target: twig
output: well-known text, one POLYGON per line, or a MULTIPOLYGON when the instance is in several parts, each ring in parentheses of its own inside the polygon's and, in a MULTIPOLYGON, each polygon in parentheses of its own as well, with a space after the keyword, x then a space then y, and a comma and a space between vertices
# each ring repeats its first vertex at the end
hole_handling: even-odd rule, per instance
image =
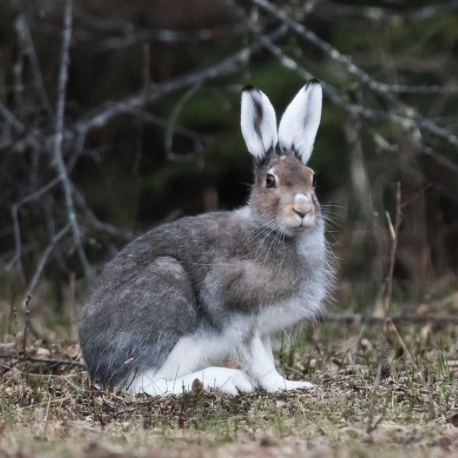
POLYGON ((423 381, 423 374, 419 370, 414 360, 412 355, 405 344, 397 329, 395 325, 390 317, 386 318, 385 323, 385 325, 387 331, 390 324, 391 328, 395 333, 402 348, 403 348, 404 353, 410 356, 412 363, 413 366, 416 372, 418 372, 423 381))
POLYGON ((21 356, 22 357, 17 357, 13 355, 4 354, 0 354, 0 359, 18 359, 19 362, 25 360, 33 362, 50 364, 55 365, 62 365, 77 366, 86 369, 86 365, 77 361, 71 360, 65 360, 49 358, 36 358, 26 354, 21 356))
POLYGON ((33 135, 26 132, 26 128, 22 122, 0 101, 0 113, 8 123, 12 125, 15 130, 20 134, 24 134, 24 138, 26 142, 36 149, 42 149, 42 146, 39 140, 33 135))
POLYGON ((7 271, 16 263, 19 269, 22 273, 22 264, 21 257, 22 253, 21 238, 19 222, 18 215, 18 208, 28 202, 38 198, 50 190, 60 182, 61 178, 56 178, 38 190, 22 199, 16 203, 11 206, 11 215, 13 222, 14 237, 15 247, 15 255, 13 259, 7 267, 7 271))
POLYGON ((376 376, 372 393, 371 401, 368 418, 367 425, 366 433, 369 434, 374 431, 380 422, 382 417, 373 425, 373 422, 375 414, 375 408, 377 397, 377 393, 380 381, 381 369, 382 365, 379 363, 377 370, 376 376))
POLYGON ((185 104, 202 86, 203 80, 201 81, 197 81, 179 100, 172 111, 169 121, 165 139, 165 150, 167 159, 171 161, 176 160, 183 160, 186 156, 200 160, 200 166, 203 166, 202 153, 202 147, 201 143, 195 143, 196 151, 193 153, 186 155, 178 155, 172 152, 172 148, 173 136, 177 119, 185 104))
MULTIPOLYGON (((24 355, 26 354, 26 350, 27 332, 29 325, 29 303, 32 296, 29 292, 25 301, 26 314, 25 312, 24 322, 23 343, 23 349, 22 354, 24 355)), ((26 363, 24 372, 28 373, 28 363, 26 363)))
POLYGON ((20 359, 19 358, 19 351, 17 337, 17 312, 16 307, 14 301, 13 304, 13 310, 14 328, 14 339, 16 351, 16 358, 20 359))
POLYGON ((41 363, 46 363, 54 365, 66 365, 82 367, 82 368, 86 369, 86 365, 77 361, 71 360, 64 360, 49 358, 35 358, 28 355, 26 357, 29 361, 41 363))
MULTIPOLYGON (((331 18, 335 18, 342 21, 344 17, 356 17, 365 21, 382 22, 393 24, 397 24, 407 22, 419 22, 436 16, 442 14, 456 10, 458 7, 458 1, 454 0, 436 5, 430 5, 406 12, 392 9, 374 6, 361 6, 337 3, 326 0, 322 0, 313 5, 311 12, 317 12, 321 18, 327 20, 331 18)), ((304 7, 307 8, 308 4, 304 7)))
POLYGON ((41 100, 43 105, 52 118, 54 115, 44 84, 39 64, 25 15, 21 14, 17 19, 16 26, 21 44, 22 44, 24 54, 28 55, 31 66, 36 90, 41 100))
MULTIPOLYGON (((141 112, 145 110, 146 102, 146 98, 148 87, 150 80, 150 44, 144 42, 142 52, 142 65, 143 87, 143 102, 140 108, 141 112)), ((133 165, 132 172, 132 177, 138 178, 139 172, 140 163, 143 149, 142 146, 143 120, 140 116, 137 121, 137 139, 136 152, 133 165)))
MULTIPOLYGON (((340 95, 334 87, 322 81, 323 92, 332 102, 346 111, 352 116, 360 116, 369 120, 386 120, 400 126, 403 130, 410 131, 416 124, 412 117, 402 116, 393 113, 376 110, 363 106, 350 103, 340 95)), ((245 15, 244 10, 237 5, 233 0, 224 0, 224 2, 232 8, 241 20, 245 22, 247 26, 258 38, 264 47, 272 53, 279 61, 284 68, 295 72, 305 80, 309 80, 315 77, 311 73, 302 67, 294 60, 283 52, 279 46, 275 45, 267 35, 263 35, 259 25, 248 20, 245 15)), ((455 170, 456 166, 453 163, 442 156, 432 153, 429 155, 439 162, 444 163, 444 162, 451 163, 455 170)))
POLYGON ((90 209, 87 204, 85 199, 81 192, 74 186, 72 188, 75 204, 82 209, 85 218, 85 222, 89 224, 96 230, 102 232, 118 239, 121 239, 125 241, 129 241, 133 239, 135 235, 134 232, 127 229, 118 228, 108 223, 103 222, 99 220, 96 216, 90 209))
MULTIPOLYGON (((458 315, 440 314, 424 314, 420 315, 416 314, 402 314, 400 315, 390 317, 390 321, 393 323, 418 324, 430 322, 441 324, 458 324, 458 315)), ((383 325, 385 322, 385 318, 369 316, 365 316, 361 314, 341 314, 329 313, 322 318, 322 321, 331 321, 344 322, 347 324, 356 324, 363 323, 371 325, 383 325)))
POLYGON ((390 310, 392 293, 393 277, 394 268, 397 248, 398 242, 398 234, 400 225, 402 220, 401 199, 401 186, 400 182, 396 182, 396 214, 394 228, 390 220, 389 215, 387 212, 392 243, 390 255, 390 260, 388 273, 387 278, 387 289, 385 301, 385 318, 389 319, 391 312, 390 310))
POLYGON ((389 101, 395 103, 400 108, 423 128, 445 139, 453 145, 458 146, 458 138, 448 130, 438 126, 431 120, 423 117, 412 107, 405 104, 392 93, 391 89, 391 85, 377 81, 366 72, 354 64, 349 56, 343 54, 327 42, 319 37, 313 32, 287 15, 285 11, 273 4, 267 0, 250 0, 255 4, 262 7, 297 33, 326 53, 330 58, 344 66, 349 73, 356 76, 360 81, 374 91, 378 93, 389 101))
MULTIPOLYGON (((240 35, 246 31, 244 27, 238 24, 227 26, 217 26, 209 28, 204 28, 196 30, 180 30, 164 28, 156 29, 137 29, 132 33, 128 35, 120 37, 99 38, 100 31, 105 31, 111 33, 120 33, 125 34, 125 30, 124 22, 120 22, 119 27, 111 27, 107 28, 103 26, 100 20, 96 20, 90 25, 97 33, 97 35, 85 30, 75 29, 73 34, 74 38, 77 42, 89 43, 93 44, 96 51, 103 51, 119 49, 145 42, 150 42, 154 41, 166 43, 184 43, 215 40, 217 39, 240 35)), ((60 35, 62 32, 62 28, 43 21, 30 21, 31 28, 36 31, 47 35, 60 35)), ((87 22, 93 18, 82 18, 80 13, 80 18, 87 22)))
POLYGON ((401 209, 402 209, 410 205, 414 202, 432 186, 432 183, 429 183, 411 197, 401 204, 401 209))
MULTIPOLYGON (((165 128, 169 128, 169 122, 164 119, 136 108, 132 108, 125 105, 122 112, 136 117, 140 117, 143 122, 150 123, 165 128)), ((202 142, 200 134, 192 130, 175 125, 173 128, 175 132, 179 134, 187 137, 193 140, 196 145, 201 145, 199 146, 195 146, 196 150, 198 147, 202 149, 202 142)))
POLYGON ((239 25, 230 28, 224 27, 218 27, 193 31, 179 31, 171 29, 142 30, 123 38, 114 37, 106 39, 96 46, 96 50, 104 51, 114 49, 118 49, 122 48, 143 42, 158 41, 166 43, 175 43, 195 41, 206 41, 230 35, 235 36, 245 32, 245 28, 239 25))
POLYGON ((60 239, 70 230, 72 226, 70 222, 60 231, 59 231, 51 241, 41 257, 28 288, 29 295, 33 291, 40 277, 44 267, 50 254, 60 239))
MULTIPOLYGON (((200 81, 204 81, 233 73, 237 71, 242 63, 246 60, 246 56, 259 50, 262 46, 261 41, 257 41, 245 47, 218 63, 202 70, 190 73, 163 83, 153 84, 149 86, 146 98, 146 102, 150 103, 169 93, 192 85, 200 81)), ((84 128, 88 130, 104 126, 111 118, 123 112, 126 106, 133 108, 139 108, 143 102, 143 90, 139 94, 129 97, 117 104, 110 104, 107 109, 107 104, 104 104, 90 113, 84 116, 74 124, 72 130, 77 131, 84 128)), ((281 26, 267 36, 274 41, 285 35, 288 28, 285 26, 281 26)), ((71 132, 69 132, 69 139, 73 136, 71 132)))
MULTIPOLYGON (((389 213, 387 212, 388 219, 392 242, 389 269, 387 279, 387 290, 385 302, 385 336, 387 336, 390 328, 395 332, 399 342, 405 353, 409 355, 415 370, 418 372, 418 368, 410 352, 404 342, 391 318, 391 310, 390 310, 392 294, 393 276, 398 240, 399 229, 402 219, 401 186, 401 182, 396 182, 396 215, 394 229, 389 217, 389 213)), ((420 371, 420 376, 423 380, 423 376, 420 371)))
POLYGON ((31 299, 32 295, 29 293, 27 294, 27 298, 25 301, 25 308, 26 310, 24 322, 23 343, 23 353, 25 356, 26 352, 26 348, 27 332, 29 325, 29 303, 31 299))
POLYGON ((0 100, 0 113, 8 123, 12 125, 13 128, 19 133, 24 133, 26 129, 24 125, 0 100))
POLYGON ((80 230, 77 222, 69 177, 62 156, 62 148, 66 91, 68 77, 69 55, 69 50, 72 32, 72 14, 73 0, 66 0, 64 20, 64 29, 62 50, 58 89, 58 98, 56 114, 56 130, 54 146, 53 150, 55 165, 63 187, 68 217, 73 231, 75 245, 87 279, 92 281, 93 277, 92 271, 83 249, 80 230))

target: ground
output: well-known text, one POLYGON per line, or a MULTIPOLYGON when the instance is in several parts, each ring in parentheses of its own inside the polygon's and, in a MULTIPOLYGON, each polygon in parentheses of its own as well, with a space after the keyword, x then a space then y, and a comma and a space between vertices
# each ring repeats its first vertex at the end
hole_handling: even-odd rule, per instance
MULTIPOLYGON (((279 368, 288 378, 312 380, 317 388, 271 394, 261 391, 236 396, 222 395, 217 392, 196 392, 170 397, 140 395, 133 397, 122 392, 99 391, 90 386, 86 372, 77 367, 23 361, 4 374, 1 384, 0 457, 180 457, 332 457, 434 457, 458 455, 458 408, 454 368, 458 366, 456 325, 398 325, 399 336, 393 328, 385 332, 382 326, 326 321, 316 326, 303 330, 294 342, 286 337, 278 336, 276 356, 279 368)), ((61 337, 34 338, 30 335, 26 353, 42 358, 79 358, 77 343, 61 337)), ((0 353, 14 355, 17 348, 3 344, 0 353)), ((15 359, 1 359, 4 368, 15 359)))

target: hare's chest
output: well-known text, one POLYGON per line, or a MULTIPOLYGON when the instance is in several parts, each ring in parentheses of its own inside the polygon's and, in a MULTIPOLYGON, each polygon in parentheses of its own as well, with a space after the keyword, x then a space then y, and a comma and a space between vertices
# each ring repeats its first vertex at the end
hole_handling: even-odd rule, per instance
POLYGON ((257 314, 264 308, 280 302, 287 301, 300 294, 303 278, 300 266, 290 263, 279 263, 275 265, 261 262, 257 259, 233 259, 229 262, 217 263, 207 275, 202 285, 201 296, 211 309, 223 309, 230 312, 257 314))

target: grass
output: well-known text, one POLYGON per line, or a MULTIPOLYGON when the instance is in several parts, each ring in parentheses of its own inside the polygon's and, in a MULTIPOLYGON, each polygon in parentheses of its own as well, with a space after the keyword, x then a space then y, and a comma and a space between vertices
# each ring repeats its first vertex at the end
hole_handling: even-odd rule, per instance
MULTIPOLYGON (((189 393, 169 397, 138 395, 134 397, 122 392, 112 394, 89 388, 87 374, 76 368, 52 367, 24 361, 4 375, 0 385, 0 457, 26 456, 105 457, 164 457, 301 456, 376 457, 445 456, 458 448, 458 409, 456 368, 458 364, 457 327, 406 326, 398 328, 408 349, 407 355, 398 344, 394 335, 384 335, 380 327, 327 322, 314 329, 305 330, 293 345, 278 342, 276 355, 279 368, 288 378, 314 380, 315 390, 299 390, 272 394, 261 391, 237 396, 222 395, 218 392, 189 393), (381 377, 374 397, 375 375, 380 366, 381 377)), ((74 341, 37 339, 27 347, 30 354, 56 358, 76 357, 78 349, 74 341)))

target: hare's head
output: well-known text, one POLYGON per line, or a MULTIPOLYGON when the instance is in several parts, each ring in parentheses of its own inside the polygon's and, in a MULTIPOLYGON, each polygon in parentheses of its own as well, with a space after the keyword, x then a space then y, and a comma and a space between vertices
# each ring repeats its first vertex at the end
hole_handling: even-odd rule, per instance
POLYGON ((243 135, 249 151, 255 158, 255 181, 250 199, 251 215, 259 223, 293 236, 298 235, 315 224, 317 215, 321 210, 314 191, 313 182, 313 170, 306 166, 312 152, 315 138, 321 118, 322 90, 319 82, 313 79, 302 88, 287 108, 281 120, 277 134, 277 128, 275 111, 266 95, 252 86, 247 86, 242 93, 241 126, 243 135), (280 148, 280 156, 276 152, 277 140, 280 148))

